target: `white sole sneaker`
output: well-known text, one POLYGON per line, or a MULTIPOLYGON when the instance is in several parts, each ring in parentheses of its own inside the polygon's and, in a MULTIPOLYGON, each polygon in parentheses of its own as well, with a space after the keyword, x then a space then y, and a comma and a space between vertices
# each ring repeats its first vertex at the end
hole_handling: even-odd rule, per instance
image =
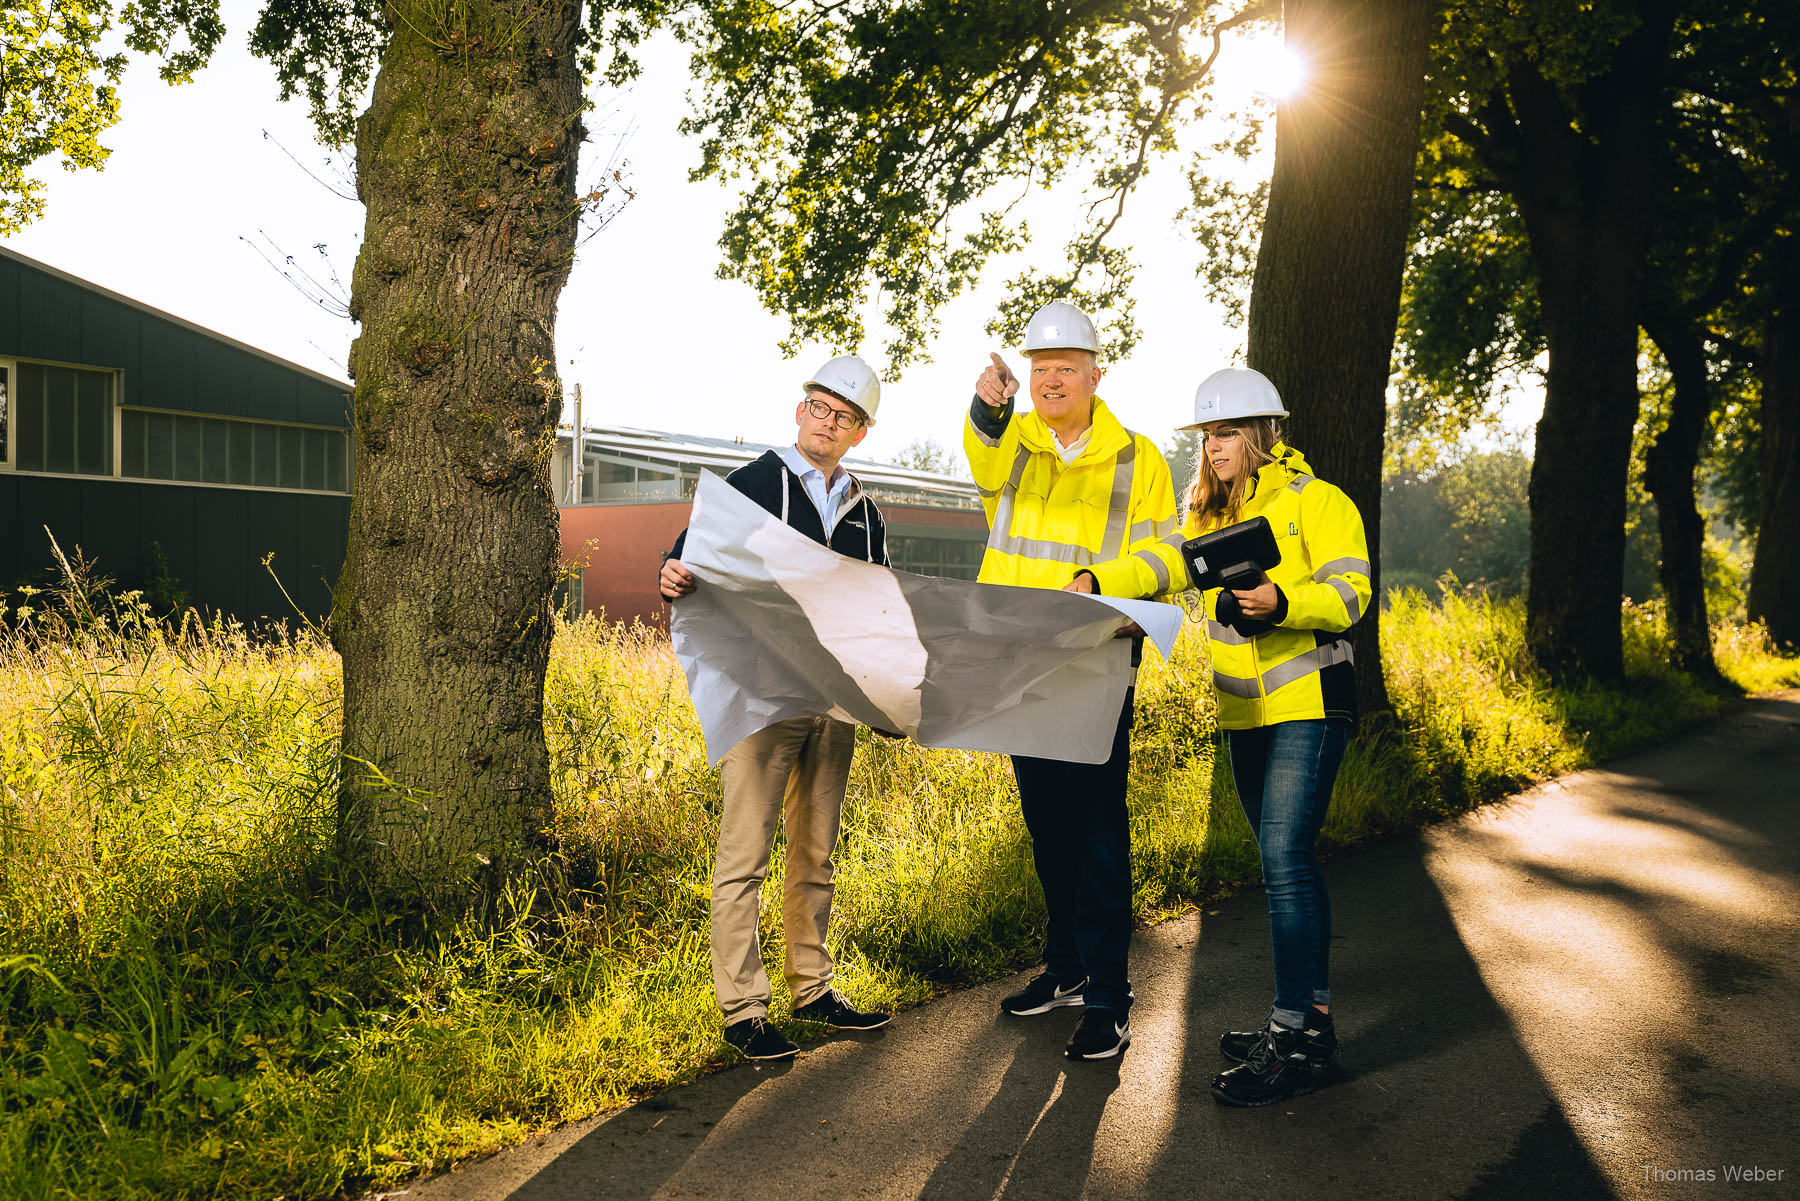
POLYGON ((1089 1053, 1079 1053, 1071 1048, 1065 1048, 1065 1055, 1071 1059, 1087 1061, 1103 1060, 1119 1056, 1131 1044, 1131 1033, 1128 1020, 1123 1026, 1114 1025, 1119 1040, 1108 1048, 1103 1050, 1089 1053))
POLYGON ((1026 1009, 1006 1009, 1002 1012, 1012 1016, 1034 1016, 1044 1014, 1056 1008, 1079 1006, 1085 1005, 1084 996, 1078 992, 1053 999, 1037 1007, 1026 1009))
POLYGON ((1013 1016, 1034 1016, 1044 1014, 1056 1008, 1085 1005, 1084 992, 1087 980, 1085 979, 1067 993, 1059 989, 1053 992, 1051 999, 1036 1007, 1019 1009, 1009 1008, 1003 1003, 1000 1010, 1003 1014, 1013 1016))

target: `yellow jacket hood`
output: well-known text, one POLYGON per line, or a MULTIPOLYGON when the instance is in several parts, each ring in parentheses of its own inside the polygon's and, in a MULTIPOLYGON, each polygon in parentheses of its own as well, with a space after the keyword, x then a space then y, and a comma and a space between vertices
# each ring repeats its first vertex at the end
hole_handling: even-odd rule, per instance
MULTIPOLYGON (((1218 621, 1218 589, 1206 594, 1206 622, 1223 729, 1244 729, 1285 721, 1355 716, 1354 666, 1347 631, 1366 611, 1372 596, 1372 573, 1362 519, 1354 504, 1339 488, 1315 477, 1303 455, 1280 442, 1270 449, 1275 460, 1257 469, 1254 491, 1245 500, 1237 520, 1267 519, 1282 559, 1268 574, 1286 603, 1273 628, 1248 636, 1218 621)), ((1190 518, 1182 534, 1192 538, 1219 525, 1190 518)))

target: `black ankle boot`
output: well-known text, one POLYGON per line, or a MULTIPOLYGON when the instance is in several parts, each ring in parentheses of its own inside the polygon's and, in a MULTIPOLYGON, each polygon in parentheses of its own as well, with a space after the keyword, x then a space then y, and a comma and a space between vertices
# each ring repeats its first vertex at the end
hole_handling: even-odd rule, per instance
MULTIPOLYGON (((1314 1068, 1319 1069, 1334 1066, 1338 1058, 1339 1050, 1331 1015, 1312 1007, 1306 1015, 1306 1022, 1302 1029, 1304 1049, 1314 1068)), ((1229 1031, 1221 1035, 1219 1043, 1221 1055, 1236 1063, 1244 1063, 1266 1034, 1266 1026, 1255 1030, 1229 1031)))
POLYGON ((1305 1033, 1270 1024, 1243 1063, 1218 1075, 1212 1083, 1212 1093, 1219 1103, 1231 1106, 1248 1107, 1267 1105, 1311 1092, 1313 1088, 1313 1066, 1308 1056, 1305 1033))

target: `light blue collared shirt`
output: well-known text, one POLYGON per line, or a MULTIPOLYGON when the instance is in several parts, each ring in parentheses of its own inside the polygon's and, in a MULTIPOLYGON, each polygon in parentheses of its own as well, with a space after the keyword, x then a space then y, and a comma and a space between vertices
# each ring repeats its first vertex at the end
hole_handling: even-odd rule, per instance
POLYGON ((819 513, 828 537, 832 529, 852 483, 850 474, 840 466, 836 470, 829 486, 823 472, 804 457, 795 445, 789 445, 780 452, 785 463, 802 481, 805 491, 819 513))

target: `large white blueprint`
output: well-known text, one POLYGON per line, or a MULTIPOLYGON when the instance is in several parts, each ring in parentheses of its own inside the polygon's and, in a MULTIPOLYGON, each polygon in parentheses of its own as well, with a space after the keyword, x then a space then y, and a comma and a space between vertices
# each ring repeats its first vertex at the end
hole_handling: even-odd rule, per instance
POLYGON ((681 561, 698 579, 697 591, 672 606, 672 638, 714 764, 742 738, 789 717, 823 714, 907 735, 925 746, 986 750, 1089 763, 1106 761, 1131 673, 1129 640, 1114 637, 1126 618, 1137 621, 1165 656, 1171 654, 1183 614, 1173 605, 914 575, 842 556, 796 532, 711 473, 702 473, 681 561))

